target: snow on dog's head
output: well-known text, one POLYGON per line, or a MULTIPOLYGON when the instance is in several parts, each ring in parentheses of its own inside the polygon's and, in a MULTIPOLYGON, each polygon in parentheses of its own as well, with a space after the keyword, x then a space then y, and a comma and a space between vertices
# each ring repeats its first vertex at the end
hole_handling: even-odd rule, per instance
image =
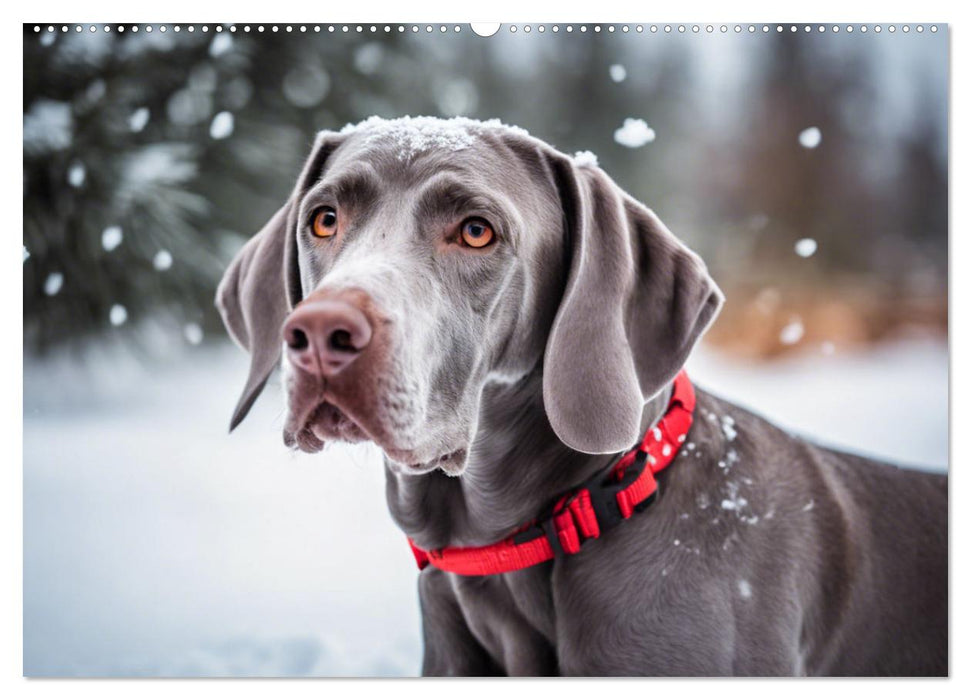
POLYGON ((483 121, 462 117, 447 119, 424 116, 411 117, 407 116, 389 120, 375 115, 361 122, 344 126, 340 134, 358 134, 364 137, 367 143, 392 143, 397 147, 396 154, 400 160, 407 160, 419 154, 434 149, 449 151, 460 151, 469 148, 483 131, 503 130, 528 137, 528 132, 520 127, 507 125, 496 119, 483 121))

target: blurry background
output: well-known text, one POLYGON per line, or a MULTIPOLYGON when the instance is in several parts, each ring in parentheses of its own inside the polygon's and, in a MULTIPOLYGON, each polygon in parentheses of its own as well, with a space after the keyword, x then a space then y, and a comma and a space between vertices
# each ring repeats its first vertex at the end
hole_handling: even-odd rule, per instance
POLYGON ((385 510, 379 452, 332 447, 316 458, 289 455, 280 442, 282 400, 275 385, 232 438, 225 430, 247 360, 227 339, 210 300, 226 263, 287 197, 317 129, 336 129, 374 114, 498 117, 568 152, 592 150, 602 167, 704 257, 729 301, 689 366, 698 383, 824 442, 927 468, 947 468, 947 214, 948 78, 947 32, 817 33, 637 34, 505 28, 489 40, 462 32, 342 32, 172 31, 24 31, 24 362, 25 672, 31 675, 410 674, 418 671, 420 639, 412 557, 385 510))

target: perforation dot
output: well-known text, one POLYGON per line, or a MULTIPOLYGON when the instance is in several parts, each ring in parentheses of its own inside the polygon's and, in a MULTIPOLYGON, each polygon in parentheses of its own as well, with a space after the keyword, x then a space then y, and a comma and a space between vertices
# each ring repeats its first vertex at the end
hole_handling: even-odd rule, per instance
POLYGON ((936 25, 932 25, 929 30, 933 33, 935 33, 939 30, 938 29, 936 25))

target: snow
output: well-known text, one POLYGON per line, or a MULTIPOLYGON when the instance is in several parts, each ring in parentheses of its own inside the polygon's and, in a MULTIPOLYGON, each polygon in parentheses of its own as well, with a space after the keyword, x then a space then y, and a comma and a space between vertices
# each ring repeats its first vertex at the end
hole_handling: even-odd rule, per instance
POLYGON ((446 119, 425 116, 413 117, 407 116, 390 120, 375 116, 355 124, 349 124, 342 128, 341 134, 360 133, 366 137, 367 143, 380 143, 391 141, 398 149, 397 155, 400 160, 406 160, 432 149, 442 149, 450 151, 461 151, 471 146, 483 131, 499 130, 526 137, 529 133, 519 127, 504 124, 497 119, 482 121, 461 117, 446 119))
POLYGON ((807 149, 815 149, 821 142, 822 136, 819 128, 813 126, 801 131, 798 137, 800 145, 807 149))
POLYGON ((643 119, 625 118, 623 126, 614 132, 614 140, 621 145, 630 148, 637 148, 642 146, 655 140, 655 133, 643 119))
POLYGON ((184 326, 184 335, 187 341, 192 345, 199 345, 202 341, 204 336, 202 328, 198 324, 190 322, 184 326))
POLYGON ((222 32, 215 35, 209 47, 209 53, 214 59, 228 52, 233 47, 233 40, 232 35, 226 32, 222 32))
POLYGON ((834 354, 835 350, 835 344, 830 341, 823 341, 820 346, 820 350, 823 355, 829 356, 834 354))
POLYGON ((786 345, 794 345, 804 336, 804 327, 800 319, 794 318, 781 329, 779 336, 780 342, 786 345))
MULTIPOLYGON (((183 342, 181 325, 176 336, 181 354, 163 362, 144 363, 135 356, 101 348, 44 359, 24 357, 24 672, 29 675, 410 675, 420 670, 421 638, 414 559, 386 507, 380 454, 374 447, 334 445, 317 455, 293 454, 281 445, 282 399, 276 376, 245 422, 231 435, 225 434, 229 416, 247 372, 248 357, 229 343, 193 346, 183 342)), ((767 364, 751 364, 699 349, 687 364, 694 384, 766 416, 779 425, 830 444, 902 462, 945 470, 948 457, 948 348, 943 342, 914 338, 864 352, 847 350, 828 358, 812 351, 767 364), (854 406, 852 415, 820 407, 854 406)), ((699 514, 733 498, 730 493, 698 497, 699 514)))
POLYGON ((153 267, 159 271, 164 271, 171 268, 173 261, 171 253, 166 250, 159 250, 153 258, 153 267))
POLYGON ((739 594, 742 598, 747 600, 752 597, 752 588, 750 583, 746 580, 742 579, 737 582, 739 594))
POLYGON ((169 143, 154 143, 129 153, 125 158, 123 183, 126 190, 132 192, 138 192, 161 185, 180 185, 194 178, 199 168, 194 158, 194 149, 187 144, 169 143))
POLYGON ((25 153, 40 154, 67 149, 71 146, 73 139, 73 119, 71 105, 66 102, 44 99, 38 99, 31 104, 29 110, 23 115, 23 148, 25 153))
POLYGON ((210 125, 210 136, 214 139, 220 140, 227 138, 232 135, 234 128, 234 118, 232 113, 227 111, 223 111, 218 113, 214 116, 210 125))
POLYGON ((802 238, 796 242, 794 249, 797 255, 804 258, 810 257, 817 251, 817 242, 811 238, 802 238))
POLYGON ((721 426, 723 433, 728 441, 732 441, 737 437, 737 433, 734 427, 734 419, 728 415, 724 415, 721 420, 721 426))
POLYGON ((82 187, 86 179, 86 169, 83 163, 76 161, 69 166, 67 174, 67 180, 70 185, 75 188, 79 188, 82 187))
POLYGON ((735 482, 727 482, 726 486, 728 490, 728 497, 721 501, 721 507, 723 510, 739 512, 743 510, 748 504, 747 499, 739 494, 739 485, 735 482))
POLYGON ((110 323, 114 326, 121 326, 127 321, 128 315, 127 310, 123 305, 115 304, 110 308, 109 315, 110 323))
POLYGON ((102 233, 102 246, 105 251, 111 252, 120 245, 123 239, 123 232, 120 226, 108 226, 102 233))
POLYGON ((47 296, 55 296, 62 288, 64 280, 63 274, 59 272, 52 272, 47 277, 44 284, 44 291, 47 296))
POLYGON ((135 133, 141 132, 147 124, 150 118, 150 110, 146 107, 140 107, 131 114, 128 121, 129 127, 132 132, 135 133))
POLYGON ((574 164, 578 167, 598 167, 598 159, 595 153, 588 150, 576 152, 574 156, 574 164))
POLYGON ((626 68, 620 64, 614 64, 609 67, 609 73, 612 81, 616 83, 623 82, 627 76, 626 68))

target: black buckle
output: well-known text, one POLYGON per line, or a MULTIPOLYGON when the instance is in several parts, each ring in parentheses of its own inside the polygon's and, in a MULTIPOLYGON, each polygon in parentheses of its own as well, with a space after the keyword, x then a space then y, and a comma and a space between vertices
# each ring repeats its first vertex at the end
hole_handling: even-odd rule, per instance
MULTIPOLYGON (((625 519, 617 502, 617 494, 635 482, 646 467, 649 456, 647 452, 639 449, 633 463, 625 469, 623 477, 617 481, 611 481, 616 465, 627 453, 621 454, 611 462, 605 473, 599 473, 580 486, 576 492, 586 489, 590 495, 591 504, 601 531, 607 530, 625 519)), ((553 520, 555 514, 512 536, 515 544, 523 544, 544 536, 549 541, 555 556, 559 558, 565 554, 555 528, 553 520)), ((639 512, 655 501, 659 490, 659 485, 654 493, 634 508, 635 512, 639 512)), ((568 506, 569 501, 563 506, 568 506)))
MULTIPOLYGON (((639 449, 633 463, 625 469, 623 477, 617 481, 610 481, 617 463, 622 459, 624 454, 614 460, 605 475, 598 475, 584 484, 590 495, 591 504, 596 515, 599 527, 603 531, 614 526, 625 519, 617 502, 617 494, 635 482, 645 469, 649 455, 646 451, 639 449)), ((649 504, 658 495, 656 490, 653 495, 637 506, 637 511, 649 504)))

